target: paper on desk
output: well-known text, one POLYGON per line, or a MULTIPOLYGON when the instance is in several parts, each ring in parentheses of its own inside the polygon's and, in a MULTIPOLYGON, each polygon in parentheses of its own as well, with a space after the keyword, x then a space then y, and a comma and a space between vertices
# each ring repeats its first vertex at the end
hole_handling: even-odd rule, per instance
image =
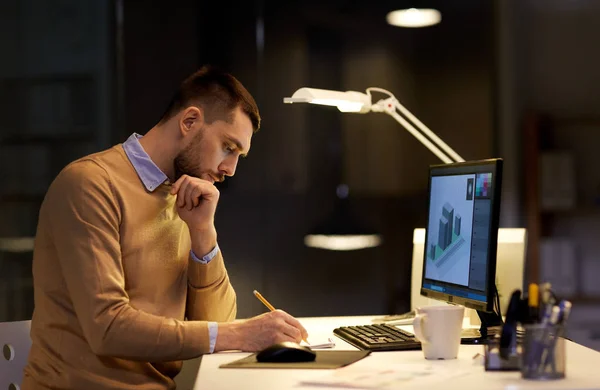
POLYGON ((462 370, 444 368, 439 365, 435 366, 427 364, 400 364, 393 367, 374 368, 373 366, 357 368, 350 366, 346 368, 341 368, 321 377, 301 381, 300 385, 339 387, 361 389, 395 389, 416 386, 421 389, 433 383, 447 381, 452 378, 467 374, 469 372, 462 370))
POLYGON ((333 339, 330 337, 326 339, 320 339, 322 340, 310 338, 309 343, 307 343, 304 341, 301 342, 301 345, 309 346, 312 349, 324 349, 331 348, 335 347, 335 343, 333 339))

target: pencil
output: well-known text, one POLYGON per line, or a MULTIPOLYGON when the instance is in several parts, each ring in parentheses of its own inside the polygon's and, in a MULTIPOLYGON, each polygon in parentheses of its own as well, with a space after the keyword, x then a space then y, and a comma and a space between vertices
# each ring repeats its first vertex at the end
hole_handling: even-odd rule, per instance
MULTIPOLYGON (((257 290, 254 290, 253 292, 256 297, 271 311, 275 311, 276 310, 274 306, 269 303, 257 290)), ((304 341, 309 344, 306 338, 303 338, 303 342, 304 341)))
POLYGON ((256 297, 271 311, 275 311, 276 310, 261 294, 256 290, 253 291, 253 292, 256 297))

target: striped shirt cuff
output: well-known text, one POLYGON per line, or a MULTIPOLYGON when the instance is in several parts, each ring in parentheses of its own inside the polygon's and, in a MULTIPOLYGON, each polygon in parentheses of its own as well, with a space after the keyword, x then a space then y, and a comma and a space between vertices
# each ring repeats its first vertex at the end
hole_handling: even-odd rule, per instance
POLYGON ((218 323, 216 322, 208 322, 209 340, 210 340, 209 353, 213 353, 215 348, 218 331, 218 323))
POLYGON ((199 259, 193 251, 194 250, 190 250, 190 254, 193 260, 202 264, 208 264, 217 254, 219 250, 219 247, 217 243, 214 248, 207 254, 200 258, 199 259))

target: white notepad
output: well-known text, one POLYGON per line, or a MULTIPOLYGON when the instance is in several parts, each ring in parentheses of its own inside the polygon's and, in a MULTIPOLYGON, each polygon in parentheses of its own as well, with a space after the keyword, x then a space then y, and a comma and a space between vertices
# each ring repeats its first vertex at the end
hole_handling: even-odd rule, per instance
POLYGON ((333 339, 334 338, 329 337, 329 338, 320 340, 316 338, 315 339, 311 338, 309 338, 309 344, 303 341, 299 344, 304 345, 309 347, 312 349, 326 349, 335 347, 335 343, 333 339))

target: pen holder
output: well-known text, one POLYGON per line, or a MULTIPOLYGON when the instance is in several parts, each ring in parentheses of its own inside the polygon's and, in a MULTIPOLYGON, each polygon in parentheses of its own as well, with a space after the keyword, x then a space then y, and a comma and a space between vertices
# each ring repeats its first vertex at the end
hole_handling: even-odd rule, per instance
POLYGON ((523 378, 537 380, 543 380, 560 379, 565 377, 565 350, 564 329, 564 325, 552 325, 533 324, 525 326, 525 333, 523 343, 523 350, 521 372, 523 378))
POLYGON ((500 337, 492 338, 484 346, 484 366, 486 371, 519 371, 521 367, 521 345, 516 345, 501 352, 500 347, 500 337))

